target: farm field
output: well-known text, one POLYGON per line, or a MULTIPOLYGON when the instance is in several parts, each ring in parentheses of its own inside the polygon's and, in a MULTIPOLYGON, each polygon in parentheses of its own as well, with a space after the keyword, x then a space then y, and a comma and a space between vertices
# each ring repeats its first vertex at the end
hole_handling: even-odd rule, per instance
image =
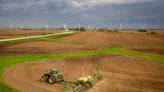
POLYGON ((81 50, 85 50, 94 49, 88 46, 80 45, 76 45, 68 44, 58 43, 47 41, 31 41, 29 42, 17 42, 4 44, 0 45, 1 46, 0 53, 1 54, 27 54, 42 53, 48 53, 65 52, 74 51, 81 50))
POLYGON ((148 47, 146 48, 129 48, 129 50, 139 51, 142 52, 152 53, 162 55, 164 55, 164 47, 148 47))
MULTIPOLYGON (((164 72, 164 65, 160 65, 159 63, 149 62, 145 60, 135 58, 126 56, 118 55, 113 55, 102 55, 93 57, 81 58, 62 59, 56 60, 41 61, 24 63, 22 64, 16 65, 10 68, 6 69, 3 77, 6 83, 7 83, 13 87, 21 90, 24 92, 34 92, 38 91, 43 92, 54 92, 54 88, 56 92, 60 92, 63 86, 59 85, 51 85, 43 83, 41 83, 37 80, 39 79, 41 74, 50 68, 56 67, 57 68, 61 70, 60 72, 64 75, 65 79, 70 80, 74 80, 85 74, 91 74, 94 68, 95 67, 100 69, 101 70, 104 77, 102 81, 101 81, 91 89, 87 91, 90 92, 107 92, 111 91, 116 92, 128 91, 126 92, 137 91, 143 91, 141 92, 148 91, 153 91, 155 92, 164 90, 163 86, 164 84, 163 79, 164 75, 160 73, 164 72), (9 77, 8 74, 12 74, 9 77)), ((70 92, 70 90, 65 91, 70 92)))
POLYGON ((19 37, 32 36, 39 35, 50 34, 60 32, 62 32, 62 30, 57 29, 59 30, 55 29, 46 29, 48 30, 44 29, 14 29, 4 28, 0 28, 0 38, 15 38, 19 37))
POLYGON ((56 40, 68 42, 80 43, 86 43, 94 45, 99 45, 101 46, 106 45, 104 46, 111 45, 132 45, 149 44, 164 44, 164 33, 161 33, 154 35, 142 33, 133 33, 133 31, 130 33, 123 32, 119 31, 121 32, 85 32, 77 33, 74 35, 73 35, 59 38, 56 40), (80 39, 80 42, 79 41, 80 39))
MULTIPOLYGON (((163 54, 164 46, 164 32, 160 30, 155 30, 158 34, 151 34, 129 31, 125 31, 111 32, 89 31, 83 32, 77 32, 72 34, 66 35, 53 36, 45 38, 41 38, 22 40, 19 41, 3 42, 0 43, 0 77, 1 75, 0 84, 0 92, 61 92, 63 86, 59 84, 49 84, 39 81, 42 74, 51 68, 58 68, 63 75, 65 80, 77 80, 79 77, 92 74, 92 71, 96 68, 98 68, 103 77, 96 85, 86 91, 87 92, 151 92, 160 92, 164 91, 164 53, 163 54)), ((15 33, 6 34, 0 31, 0 38, 7 37, 21 37, 21 33, 15 33)), ((43 31, 34 31, 28 34, 31 35, 41 35, 43 31)), ((69 92, 72 90, 68 88, 64 92, 69 92)), ((52 31, 55 32, 63 32, 61 31, 52 31)), ((50 31, 45 31, 48 33, 50 31)))

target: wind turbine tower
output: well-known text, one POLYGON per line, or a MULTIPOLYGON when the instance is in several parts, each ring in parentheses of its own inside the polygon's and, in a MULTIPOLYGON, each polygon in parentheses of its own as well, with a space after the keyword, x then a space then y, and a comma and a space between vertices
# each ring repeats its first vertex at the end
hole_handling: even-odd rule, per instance
POLYGON ((49 27, 50 26, 46 24, 45 27, 45 29, 48 29, 49 27))
POLYGON ((70 31, 67 29, 67 25, 65 24, 63 24, 65 32, 66 31, 70 31))
POLYGON ((120 22, 120 30, 122 30, 122 24, 120 22))
POLYGON ((10 25, 11 30, 13 27, 13 25, 10 25))

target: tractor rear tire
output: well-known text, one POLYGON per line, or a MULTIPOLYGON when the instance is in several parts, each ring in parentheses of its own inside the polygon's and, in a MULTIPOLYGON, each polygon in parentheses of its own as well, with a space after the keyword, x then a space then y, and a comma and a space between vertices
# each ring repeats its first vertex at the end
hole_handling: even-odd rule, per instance
POLYGON ((89 82, 85 82, 87 83, 83 84, 86 88, 92 88, 93 85, 89 82))
POLYGON ((46 82, 48 78, 48 76, 47 75, 43 75, 40 80, 42 82, 46 82))

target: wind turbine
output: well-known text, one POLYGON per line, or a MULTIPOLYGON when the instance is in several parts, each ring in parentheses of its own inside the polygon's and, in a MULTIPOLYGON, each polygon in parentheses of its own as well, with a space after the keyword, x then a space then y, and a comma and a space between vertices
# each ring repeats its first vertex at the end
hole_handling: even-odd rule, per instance
POLYGON ((122 24, 120 22, 120 30, 122 30, 122 24))
POLYGON ((49 27, 49 25, 45 24, 45 29, 48 29, 49 27))
POLYGON ((63 24, 65 32, 66 31, 70 31, 67 29, 67 25, 65 24, 63 24))
POLYGON ((23 26, 21 25, 18 27, 21 29, 23 29, 23 26))
POLYGON ((10 25, 11 30, 13 27, 13 25, 10 25))
POLYGON ((144 24, 144 28, 146 29, 146 24, 144 24))

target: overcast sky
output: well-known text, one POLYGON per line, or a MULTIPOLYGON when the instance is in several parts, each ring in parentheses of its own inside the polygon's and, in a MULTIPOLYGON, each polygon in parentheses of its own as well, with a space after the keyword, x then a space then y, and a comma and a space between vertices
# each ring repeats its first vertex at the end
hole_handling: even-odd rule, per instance
POLYGON ((80 24, 78 25, 85 26, 106 27, 119 27, 120 24, 122 24, 122 27, 133 27, 137 28, 142 26, 145 25, 145 27, 157 27, 164 28, 164 0, 0 0, 0 27, 8 27, 11 25, 16 26, 20 25, 28 27, 45 27, 43 26, 48 25, 51 27, 55 27, 63 25, 64 23, 68 25, 69 26, 74 26, 80 24))

